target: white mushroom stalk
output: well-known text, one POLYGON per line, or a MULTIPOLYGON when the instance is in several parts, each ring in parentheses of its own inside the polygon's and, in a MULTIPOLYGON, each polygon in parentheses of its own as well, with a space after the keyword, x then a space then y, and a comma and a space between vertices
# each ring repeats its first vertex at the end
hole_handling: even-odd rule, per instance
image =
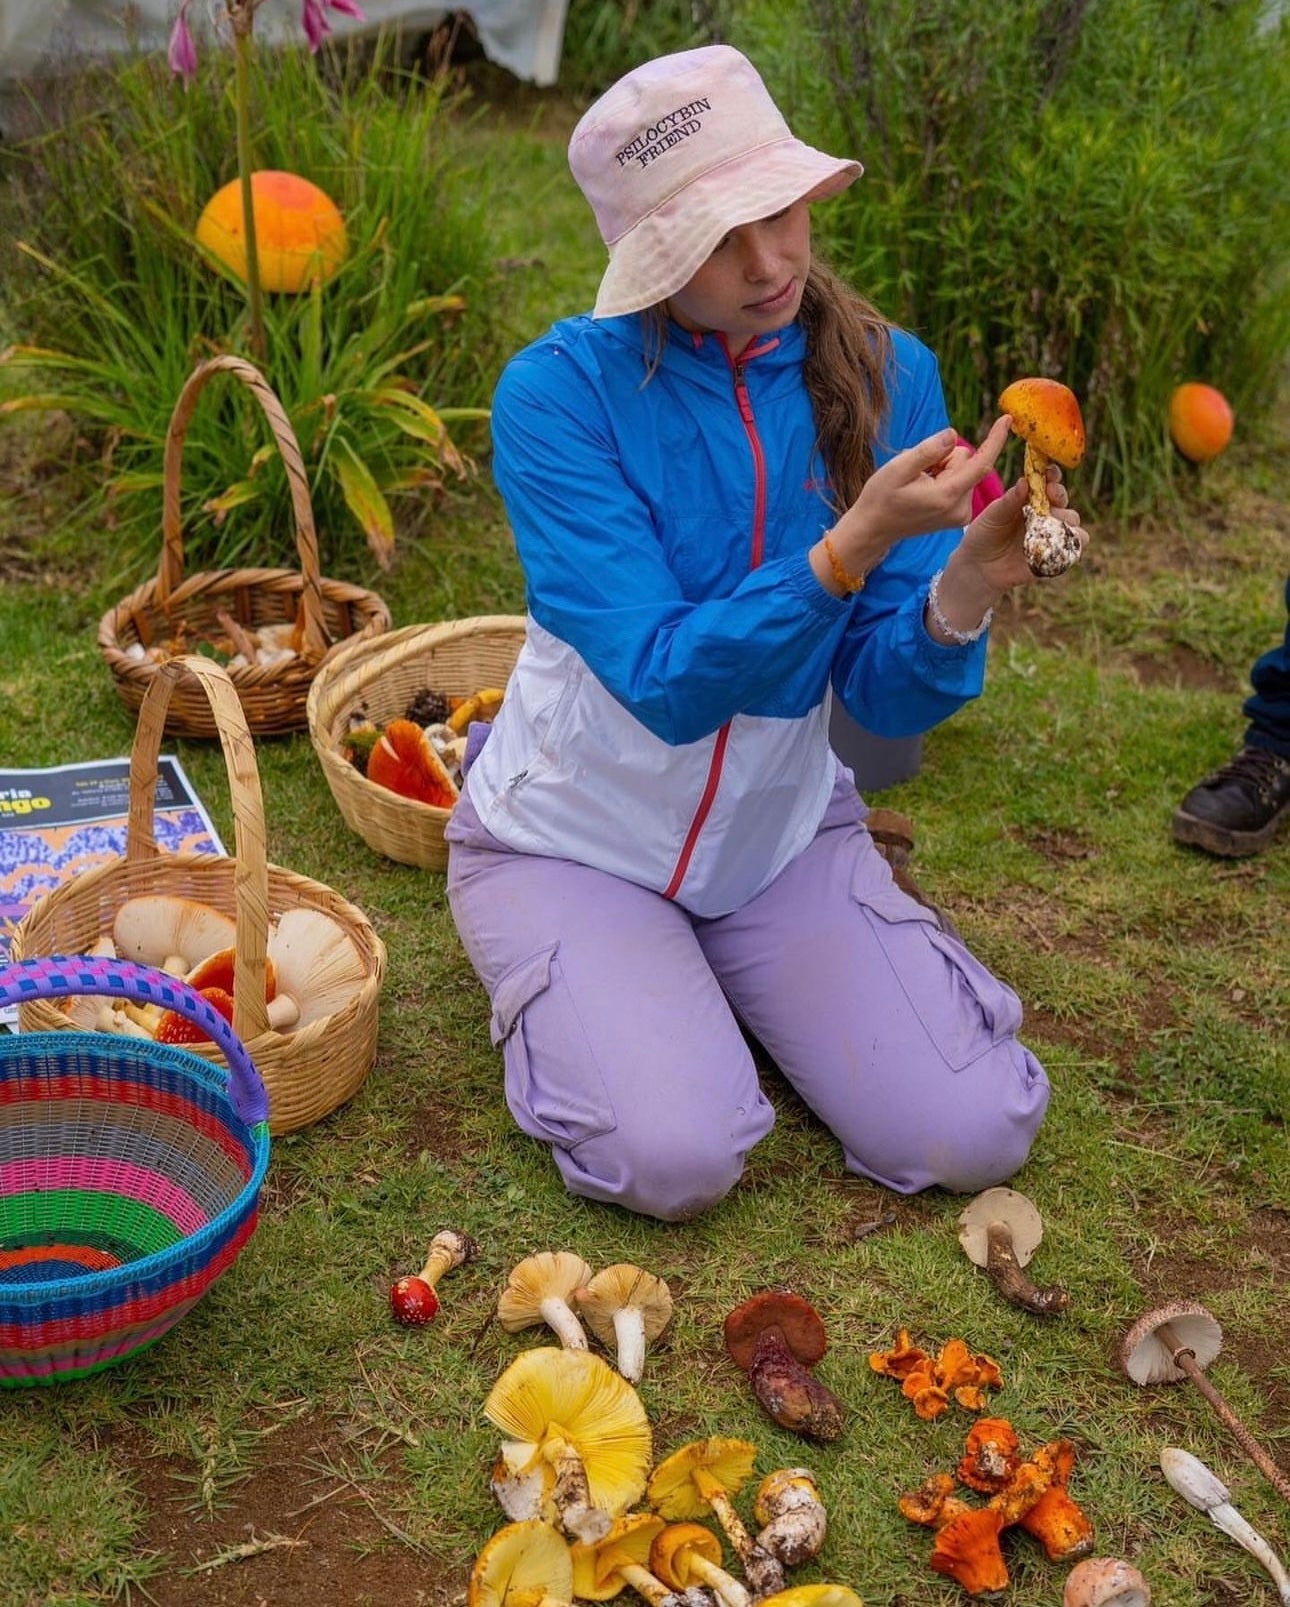
POLYGON ((602 1270, 573 1293, 581 1317, 600 1341, 615 1348, 617 1371, 630 1382, 635 1383, 641 1378, 647 1345, 661 1334, 672 1317, 673 1301, 666 1281, 630 1263, 617 1263, 602 1270))
POLYGON ((570 1303, 575 1291, 591 1278, 591 1267, 573 1252, 536 1252, 513 1267, 497 1305, 497 1319, 507 1332, 517 1332, 539 1323, 546 1323, 565 1350, 588 1350, 587 1337, 580 1320, 570 1303))
POLYGON ((1273 1579, 1284 1607, 1290 1607, 1290 1574, 1264 1538, 1248 1522, 1231 1503, 1229 1490, 1210 1468, 1189 1452, 1177 1447, 1164 1447, 1160 1454, 1160 1467, 1171 1487, 1187 1501, 1208 1516, 1211 1522, 1261 1563, 1273 1579))

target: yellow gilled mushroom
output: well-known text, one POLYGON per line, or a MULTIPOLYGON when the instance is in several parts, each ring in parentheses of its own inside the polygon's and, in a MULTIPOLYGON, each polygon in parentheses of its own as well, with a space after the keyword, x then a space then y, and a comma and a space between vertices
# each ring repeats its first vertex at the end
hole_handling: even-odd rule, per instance
POLYGON ((512 1523, 497 1531, 479 1552, 467 1586, 467 1607, 570 1607, 573 1596, 573 1567, 568 1544, 556 1530, 538 1519, 512 1523))
POLYGON ((763 1478, 754 1498, 754 1517, 761 1528, 756 1538, 758 1543, 786 1568, 795 1567, 818 1555, 824 1543, 827 1524, 826 1511, 813 1474, 805 1467, 776 1469, 763 1478))
POLYGON ((512 1269, 497 1304, 497 1319, 506 1331, 513 1333, 543 1322, 553 1330, 564 1349, 587 1350, 586 1334, 571 1304, 575 1291, 592 1277, 591 1267, 572 1251, 538 1252, 524 1259, 512 1269))
POLYGON ((1025 441, 1024 472, 1029 489, 1024 545, 1027 560, 1034 574, 1049 577, 1063 573, 1080 557, 1080 542, 1071 527, 1052 516, 1046 485, 1048 464, 1053 461, 1072 469, 1082 460, 1085 449, 1085 430, 1077 398, 1065 384, 1046 378, 1033 377, 1015 380, 1000 394, 999 407, 1011 417, 1013 431, 1025 441))
POLYGON ((846 1586, 830 1583, 817 1583, 791 1587, 759 1601, 758 1607, 864 1607, 862 1600, 855 1591, 846 1586))
POLYGON ((603 1601, 616 1597, 626 1588, 631 1588, 653 1607, 685 1607, 685 1603, 648 1567, 652 1541, 664 1527, 664 1519, 649 1513, 634 1513, 619 1517, 604 1536, 596 1541, 572 1547, 574 1596, 580 1600, 603 1601))
POLYGON ((678 1590, 683 1590, 695 1585, 707 1585, 724 1607, 749 1607, 751 1598, 745 1586, 721 1566, 723 1555, 721 1543, 712 1531, 700 1524, 692 1522, 678 1522, 661 1529, 655 1536, 650 1547, 650 1568, 664 1583, 678 1590))
POLYGON ((661 1334, 672 1317, 673 1301, 666 1281, 630 1263, 617 1263, 603 1269, 573 1293, 579 1315, 602 1343, 615 1349, 618 1372, 631 1383, 640 1381, 647 1345, 661 1334))
POLYGON ((730 1499, 752 1475, 757 1448, 750 1442, 716 1436, 687 1444, 658 1464, 649 1480, 648 1497, 651 1505, 667 1519, 696 1519, 712 1513, 719 1522, 740 1561, 753 1596, 758 1598, 785 1587, 782 1564, 752 1538, 730 1499))
POLYGON ((492 1473, 492 1489, 511 1518, 542 1517, 576 1540, 588 1542, 603 1538, 613 1518, 622 1515, 643 1494, 652 1453, 652 1437, 645 1410, 634 1389, 601 1358, 589 1352, 551 1347, 536 1347, 520 1354, 495 1382, 484 1404, 484 1415, 508 1437, 492 1473))

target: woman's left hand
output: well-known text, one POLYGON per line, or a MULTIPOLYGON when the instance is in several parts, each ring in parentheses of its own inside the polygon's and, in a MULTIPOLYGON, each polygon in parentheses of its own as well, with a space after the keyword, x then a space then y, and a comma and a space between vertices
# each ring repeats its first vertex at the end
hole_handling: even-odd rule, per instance
MULTIPOLYGON (((955 562, 972 564, 979 572, 980 579, 992 589, 1001 593, 1015 586, 1033 583, 1038 579, 1027 562, 1023 549, 1028 488, 1024 476, 966 527, 964 537, 954 556, 955 562)), ((1053 517, 1074 530, 1083 553, 1089 539, 1077 510, 1070 505, 1069 494, 1057 465, 1050 463, 1046 476, 1046 488, 1053 517)))

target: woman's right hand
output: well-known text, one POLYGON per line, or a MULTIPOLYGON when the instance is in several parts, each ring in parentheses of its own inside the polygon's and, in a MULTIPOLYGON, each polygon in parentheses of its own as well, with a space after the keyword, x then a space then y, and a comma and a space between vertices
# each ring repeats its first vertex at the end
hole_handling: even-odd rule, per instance
MULTIPOLYGON (((954 429, 946 429, 898 453, 873 473, 857 499, 830 531, 833 548, 845 569, 853 574, 866 573, 876 566, 897 541, 970 522, 972 492, 994 466, 1009 435, 1010 421, 1006 415, 997 420, 977 450, 961 445, 954 429)), ((821 554, 824 574, 830 570, 826 554, 821 554)))

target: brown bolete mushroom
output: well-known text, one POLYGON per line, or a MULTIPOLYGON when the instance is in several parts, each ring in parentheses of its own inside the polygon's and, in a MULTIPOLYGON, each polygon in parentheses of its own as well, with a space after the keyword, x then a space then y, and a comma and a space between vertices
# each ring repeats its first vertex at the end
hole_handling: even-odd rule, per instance
POLYGON ((537 1518, 508 1524, 491 1537, 478 1554, 467 1585, 467 1607, 570 1607, 573 1597, 573 1568, 568 1544, 554 1528, 537 1518))
POLYGON ((723 1322, 727 1353, 748 1375, 755 1397, 769 1416, 782 1427, 811 1438, 827 1441, 837 1438, 843 1428, 844 1408, 839 1399, 810 1372, 827 1350, 827 1337, 822 1318, 807 1300, 783 1289, 759 1292, 729 1313, 723 1322))
POLYGON ((1203 1370, 1217 1357, 1222 1343, 1222 1330, 1217 1320, 1203 1305, 1179 1300, 1144 1314, 1127 1332, 1120 1349, 1121 1366, 1131 1380, 1140 1385, 1188 1380, 1200 1391, 1252 1461, 1285 1499, 1290 1501, 1290 1479, 1255 1438, 1224 1397, 1205 1375, 1203 1370))
POLYGON ((478 1256, 478 1244, 469 1235, 454 1229, 445 1229, 436 1234, 429 1245, 426 1260, 419 1274, 402 1276, 392 1285, 389 1296, 392 1315, 397 1322, 406 1326, 421 1326, 433 1320, 441 1307, 435 1287, 443 1275, 478 1256))
POLYGON ((813 1474, 804 1467, 776 1469, 763 1478, 754 1497, 754 1518, 761 1527, 755 1542, 773 1556, 786 1568, 796 1567, 818 1555, 823 1546, 827 1528, 826 1510, 813 1474))
POLYGON ((666 1281, 630 1263, 616 1263, 602 1270, 573 1292, 579 1316, 603 1344, 614 1348, 619 1373, 631 1383, 640 1381, 647 1346, 664 1331, 672 1317, 673 1301, 666 1281))
POLYGON ((721 1542, 711 1530, 696 1522, 677 1522, 662 1528, 656 1533, 650 1546, 649 1561, 651 1570, 664 1584, 681 1592, 693 1586, 708 1586, 723 1607, 750 1607, 750 1594, 743 1584, 721 1566, 723 1555, 721 1542))
POLYGON ((497 1304, 496 1315, 502 1327, 511 1334, 542 1322, 549 1326, 566 1350, 587 1350, 587 1336, 571 1304, 575 1291, 591 1278, 591 1269, 583 1259, 572 1252, 538 1252, 524 1259, 512 1269, 497 1304))
POLYGON ((1023 1273, 1043 1237, 1041 1215, 1027 1196, 1005 1186, 985 1190, 968 1203, 958 1218, 960 1244, 973 1264, 984 1268, 997 1290, 1006 1300, 1036 1315, 1052 1315, 1067 1309, 1069 1294, 1059 1287, 1038 1287, 1023 1273))
POLYGON ((509 1517, 519 1519, 538 1517, 555 1524, 576 1541, 589 1542, 602 1538, 615 1517, 621 1516, 643 1493, 652 1452, 652 1436, 643 1405, 633 1388, 601 1358, 588 1351, 546 1346, 524 1350, 496 1380, 484 1404, 485 1417, 508 1436, 492 1472, 491 1487, 509 1517))
POLYGON ((757 1449, 751 1442, 714 1436, 682 1446, 656 1467, 648 1482, 648 1502, 668 1520, 700 1518, 712 1512, 741 1562, 751 1592, 755 1598, 784 1589, 784 1576, 782 1564, 752 1538, 735 1508, 732 1498, 752 1474, 757 1449))
POLYGON ((1090 1557, 1076 1565, 1067 1577, 1063 1587, 1062 1607, 1150 1607, 1151 1593, 1145 1578, 1137 1568, 1122 1559, 1090 1557))
POLYGON ((1035 575, 1049 577, 1061 574, 1078 560, 1082 548, 1073 529, 1053 516, 1045 482, 1050 461, 1072 469, 1082 460, 1085 449, 1085 430, 1077 398, 1067 386, 1048 378, 1030 377, 1012 382, 1000 395, 999 407, 1011 417, 1013 431, 1025 442, 1023 469, 1029 490, 1025 519, 1024 549, 1028 564, 1035 575))

